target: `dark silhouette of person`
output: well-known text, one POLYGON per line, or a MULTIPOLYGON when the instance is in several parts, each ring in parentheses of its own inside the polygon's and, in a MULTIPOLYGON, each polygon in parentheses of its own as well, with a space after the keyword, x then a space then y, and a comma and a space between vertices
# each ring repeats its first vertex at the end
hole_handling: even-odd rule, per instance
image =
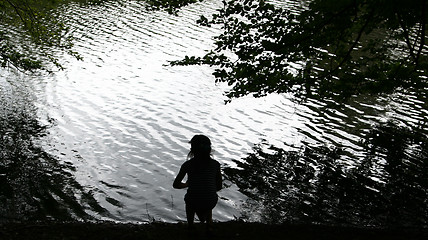
POLYGON ((209 138, 203 135, 196 135, 190 140, 191 148, 186 162, 182 164, 178 174, 175 179, 173 185, 174 188, 179 189, 188 188, 184 198, 186 205, 186 215, 189 229, 193 228, 195 213, 202 223, 206 222, 207 232, 210 234, 212 222, 212 209, 216 206, 218 199, 217 191, 221 190, 222 186, 222 176, 219 162, 211 158, 211 142, 209 138), (187 182, 182 182, 187 173, 187 182))

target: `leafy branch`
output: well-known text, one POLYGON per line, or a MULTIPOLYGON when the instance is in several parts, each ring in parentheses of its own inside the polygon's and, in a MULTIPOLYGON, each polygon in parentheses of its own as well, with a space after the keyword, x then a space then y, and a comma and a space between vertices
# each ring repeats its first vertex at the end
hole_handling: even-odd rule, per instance
POLYGON ((57 15, 55 8, 68 0, 46 0, 42 1, 38 0, 0 0, 0 5, 2 8, 2 18, 0 18, 0 22, 5 28, 0 31, 0 62, 2 67, 13 67, 21 71, 32 71, 40 69, 50 72, 52 67, 47 67, 48 63, 52 64, 59 69, 64 69, 60 63, 58 58, 53 53, 53 49, 65 52, 81 60, 80 55, 76 52, 72 51, 74 37, 70 34, 70 29, 57 15))
POLYGON ((428 51, 425 40, 427 15, 426 1, 411 0, 404 2, 396 0, 388 2, 380 0, 364 1, 339 1, 329 0, 295 1, 283 6, 279 3, 273 4, 256 0, 223 0, 224 6, 209 18, 202 16, 198 22, 207 27, 218 25, 223 29, 223 33, 214 38, 216 46, 203 57, 188 56, 178 61, 172 61, 171 65, 207 64, 214 67, 213 74, 218 82, 226 82, 232 89, 225 94, 229 100, 251 94, 257 98, 270 93, 292 93, 298 101, 308 97, 345 100, 354 95, 390 93, 399 88, 415 88, 424 89, 427 85, 426 75, 428 64, 426 55, 428 51), (418 48, 416 43, 419 39, 418 48))

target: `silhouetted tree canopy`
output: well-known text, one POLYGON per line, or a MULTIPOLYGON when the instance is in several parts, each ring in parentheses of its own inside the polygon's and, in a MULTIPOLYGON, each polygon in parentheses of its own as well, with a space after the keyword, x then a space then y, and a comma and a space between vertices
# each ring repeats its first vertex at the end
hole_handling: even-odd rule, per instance
POLYGON ((224 82, 230 85, 231 89, 226 95, 229 100, 247 95, 259 97, 272 93, 293 93, 297 99, 327 97, 339 100, 363 93, 374 94, 389 93, 399 88, 407 89, 412 88, 423 89, 427 87, 427 47, 426 43, 427 7, 427 0, 341 0, 286 1, 273 4, 266 1, 246 0, 224 1, 224 6, 209 18, 202 16, 198 22, 205 26, 219 25, 224 32, 215 38, 215 48, 202 57, 186 56, 184 60, 170 62, 174 65, 207 64, 215 67, 214 74, 217 82, 224 82))

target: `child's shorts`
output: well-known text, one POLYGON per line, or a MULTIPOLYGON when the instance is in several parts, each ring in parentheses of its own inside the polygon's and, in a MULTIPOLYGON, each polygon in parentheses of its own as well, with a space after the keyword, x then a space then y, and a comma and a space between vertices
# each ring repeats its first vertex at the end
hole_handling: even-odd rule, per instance
POLYGON ((211 210, 215 207, 218 201, 218 197, 216 196, 210 199, 198 199, 189 197, 186 195, 184 199, 186 204, 186 207, 196 212, 200 211, 204 211, 211 210))

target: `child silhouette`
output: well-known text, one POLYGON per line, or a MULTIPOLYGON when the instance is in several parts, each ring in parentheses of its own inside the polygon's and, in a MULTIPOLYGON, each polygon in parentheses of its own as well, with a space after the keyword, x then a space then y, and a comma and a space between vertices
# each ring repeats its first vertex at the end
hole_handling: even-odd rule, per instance
POLYGON ((179 189, 188 188, 184 199, 186 204, 186 215, 189 228, 193 228, 195 212, 202 223, 207 222, 207 231, 210 231, 212 220, 212 209, 216 206, 218 199, 217 191, 219 191, 222 187, 222 177, 219 162, 211 158, 211 142, 209 138, 203 135, 195 135, 191 140, 191 149, 188 155, 188 160, 181 167, 179 172, 174 181, 173 186, 174 188, 179 189), (188 178, 186 183, 182 182, 187 173, 188 178))

